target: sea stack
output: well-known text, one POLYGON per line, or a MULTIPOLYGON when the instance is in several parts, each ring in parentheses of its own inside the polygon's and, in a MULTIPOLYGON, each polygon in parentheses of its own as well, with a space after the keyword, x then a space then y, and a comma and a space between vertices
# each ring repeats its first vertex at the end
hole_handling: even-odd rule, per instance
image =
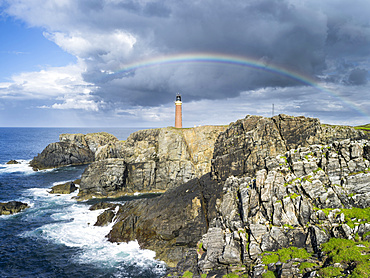
POLYGON ((177 94, 175 104, 175 128, 182 128, 182 106, 181 95, 179 94, 177 94))

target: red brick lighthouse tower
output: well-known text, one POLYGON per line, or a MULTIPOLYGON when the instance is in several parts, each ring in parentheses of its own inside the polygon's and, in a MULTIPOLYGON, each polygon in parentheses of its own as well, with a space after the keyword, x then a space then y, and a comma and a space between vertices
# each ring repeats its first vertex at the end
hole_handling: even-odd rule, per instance
POLYGON ((176 109, 175 110, 175 128, 182 128, 182 106, 181 95, 179 94, 177 94, 175 104, 176 109))

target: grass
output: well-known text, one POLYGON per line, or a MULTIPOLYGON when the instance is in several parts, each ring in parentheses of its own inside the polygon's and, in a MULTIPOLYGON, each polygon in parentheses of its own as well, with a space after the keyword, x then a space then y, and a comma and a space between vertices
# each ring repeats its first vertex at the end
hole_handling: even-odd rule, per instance
POLYGON ((304 248, 290 247, 288 248, 284 248, 280 249, 275 252, 271 252, 267 251, 263 253, 262 254, 262 262, 265 264, 275 263, 279 261, 284 263, 293 258, 295 258, 308 259, 312 254, 307 252, 304 248))
MULTIPOLYGON (((345 222, 349 227, 354 228, 356 222, 357 223, 361 224, 362 223, 369 223, 370 221, 370 207, 364 208, 354 208, 356 207, 349 209, 340 209, 340 211, 335 214, 335 217, 341 213, 343 213, 345 217, 345 222)), ((334 210, 335 209, 331 208, 320 209, 316 207, 313 207, 314 211, 321 210, 328 216, 330 211, 334 210)))
POLYGON ((300 196, 301 195, 299 195, 296 193, 292 193, 289 195, 291 199, 294 199, 300 196))
POLYGON ((338 267, 330 266, 323 268, 319 270, 319 273, 320 277, 340 277, 342 273, 343 269, 338 267))
POLYGON ((367 132, 370 131, 370 124, 366 124, 366 125, 355 126, 354 128, 357 130, 362 130, 367 132))
POLYGON ((182 278, 192 278, 193 277, 193 273, 189 271, 185 271, 183 274, 182 278))
MULTIPOLYGON (((325 252, 333 263, 338 263, 355 264, 355 268, 354 268, 352 273, 349 277, 353 278, 362 277, 370 277, 370 251, 369 253, 370 242, 364 241, 356 242, 351 240, 338 238, 332 238, 326 243, 322 244, 322 251, 325 252)), ((342 270, 339 268, 327 267, 320 270, 320 271, 324 277, 332 277, 339 276, 342 270)))
POLYGON ((268 271, 262 274, 262 278, 276 278, 276 276, 274 272, 272 271, 268 271))
POLYGON ((313 173, 317 173, 318 171, 322 171, 323 169, 319 167, 317 169, 313 171, 313 173))
POLYGON ((232 273, 230 273, 221 277, 226 278, 239 278, 240 276, 238 274, 232 273))
POLYGON ((299 267, 299 268, 302 272, 304 269, 316 267, 317 265, 316 263, 304 262, 302 262, 299 267))

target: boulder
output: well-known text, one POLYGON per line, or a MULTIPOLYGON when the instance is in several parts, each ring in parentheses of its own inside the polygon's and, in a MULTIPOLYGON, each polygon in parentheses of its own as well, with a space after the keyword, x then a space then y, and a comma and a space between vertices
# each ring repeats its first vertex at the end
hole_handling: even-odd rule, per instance
POLYGON ((0 203, 0 214, 3 215, 8 215, 12 214, 17 213, 27 208, 29 208, 29 205, 26 203, 24 203, 16 201, 9 201, 11 202, 4 203, 0 203))
POLYGON ((105 226, 109 225, 112 221, 115 215, 115 213, 112 209, 108 209, 103 212, 103 213, 99 215, 95 224, 93 225, 96 226, 105 226))
POLYGON ((78 188, 76 187, 74 182, 66 182, 68 183, 58 184, 56 185, 51 188, 50 194, 69 194, 77 190, 78 188))

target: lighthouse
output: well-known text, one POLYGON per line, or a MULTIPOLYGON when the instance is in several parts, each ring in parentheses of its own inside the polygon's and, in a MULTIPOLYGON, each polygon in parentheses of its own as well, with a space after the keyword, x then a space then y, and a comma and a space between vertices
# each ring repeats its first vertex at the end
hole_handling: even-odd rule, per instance
POLYGON ((182 128, 182 106, 181 95, 179 94, 176 95, 175 108, 175 128, 182 128))

